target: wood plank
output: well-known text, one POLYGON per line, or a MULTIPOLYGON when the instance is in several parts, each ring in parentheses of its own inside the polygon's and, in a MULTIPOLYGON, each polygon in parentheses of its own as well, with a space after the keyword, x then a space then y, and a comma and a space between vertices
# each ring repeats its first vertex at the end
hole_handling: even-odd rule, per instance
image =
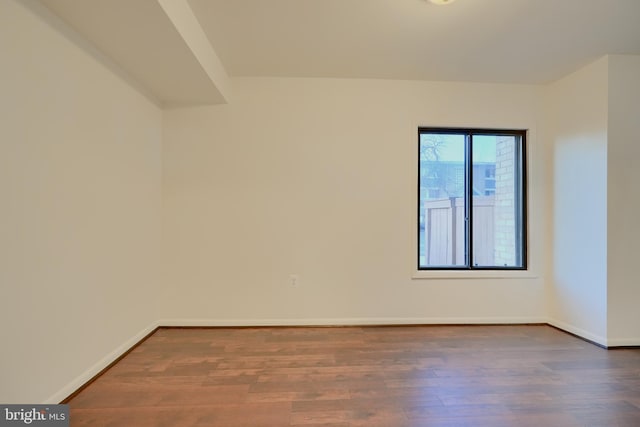
POLYGON ((605 350, 546 325, 504 325, 495 326, 394 326, 326 328, 318 327, 160 329, 70 400, 72 426, 274 426, 322 426, 329 427, 362 426, 408 427, 417 426, 609 426, 640 426, 640 349, 605 350))

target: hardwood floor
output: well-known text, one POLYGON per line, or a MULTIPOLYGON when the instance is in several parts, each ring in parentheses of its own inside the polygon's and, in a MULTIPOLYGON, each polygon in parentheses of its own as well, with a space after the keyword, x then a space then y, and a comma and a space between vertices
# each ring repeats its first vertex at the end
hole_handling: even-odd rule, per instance
POLYGON ((599 426, 640 426, 640 349, 605 350, 548 326, 536 325, 470 326, 290 328, 161 329, 70 401, 72 426, 164 426, 251 427, 308 426, 312 427, 373 426, 395 427, 416 426, 599 426))

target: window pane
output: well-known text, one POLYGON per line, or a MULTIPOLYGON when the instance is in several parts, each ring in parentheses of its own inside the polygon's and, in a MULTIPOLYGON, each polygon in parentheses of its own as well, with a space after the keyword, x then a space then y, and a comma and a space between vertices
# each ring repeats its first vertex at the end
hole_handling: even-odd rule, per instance
POLYGON ((525 131, 515 130, 498 130, 494 131, 466 129, 419 128, 419 140, 418 269, 462 268, 473 269, 478 268, 499 269, 503 268, 526 269, 525 199, 525 131))
POLYGON ((466 241, 465 206, 465 134, 421 133, 420 137, 419 198, 419 267, 450 267, 466 265, 465 252, 466 241))
POLYGON ((472 265, 482 267, 522 267, 520 211, 522 212, 520 184, 520 138, 512 135, 472 135, 472 219, 472 265))

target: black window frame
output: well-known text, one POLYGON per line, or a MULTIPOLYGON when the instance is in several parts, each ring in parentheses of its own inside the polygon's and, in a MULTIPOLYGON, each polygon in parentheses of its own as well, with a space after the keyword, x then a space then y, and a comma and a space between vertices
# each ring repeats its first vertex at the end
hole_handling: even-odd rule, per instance
POLYGON ((513 271, 528 271, 528 256, 527 183, 528 179, 527 168, 527 129, 458 128, 451 127, 418 127, 418 153, 417 212, 416 226, 417 236, 416 254, 417 271, 441 271, 445 270, 464 271, 498 271, 502 270, 513 271), (516 219, 519 223, 517 229, 517 240, 520 244, 516 256, 521 265, 511 266, 476 266, 472 265, 473 255, 473 208, 472 204, 473 192, 472 184, 473 180, 473 165, 472 161, 473 147, 473 135, 498 135, 514 136, 519 138, 518 151, 518 159, 520 170, 519 181, 516 186, 515 191, 519 192, 521 203, 517 205, 516 219), (420 224, 421 208, 421 134, 440 134, 465 135, 465 160, 464 164, 465 194, 465 228, 466 232, 465 243, 465 265, 421 266, 420 261, 420 238, 421 228, 420 224))

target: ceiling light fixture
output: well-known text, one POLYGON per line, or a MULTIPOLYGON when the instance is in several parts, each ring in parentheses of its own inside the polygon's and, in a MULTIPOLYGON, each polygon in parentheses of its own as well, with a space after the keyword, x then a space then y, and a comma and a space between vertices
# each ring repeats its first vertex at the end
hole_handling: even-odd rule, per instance
POLYGON ((456 0, 427 0, 431 3, 437 5, 446 5, 454 2, 456 0))

